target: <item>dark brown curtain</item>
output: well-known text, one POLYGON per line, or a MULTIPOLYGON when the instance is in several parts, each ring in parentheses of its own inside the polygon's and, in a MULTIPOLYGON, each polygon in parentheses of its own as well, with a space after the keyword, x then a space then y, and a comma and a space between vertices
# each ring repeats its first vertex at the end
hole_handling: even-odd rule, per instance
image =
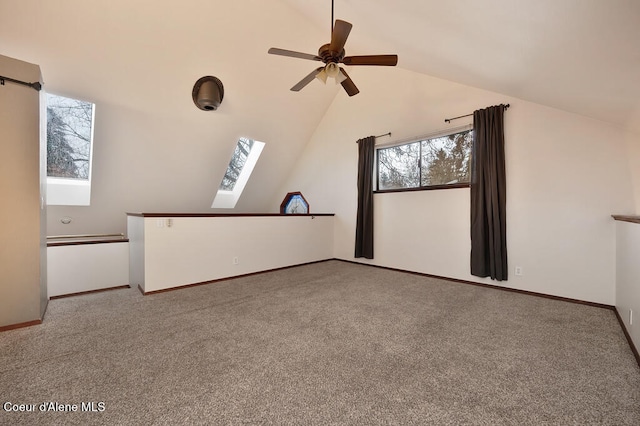
POLYGON ((375 136, 371 136, 358 140, 358 149, 359 153, 358 166, 358 202, 356 231, 355 254, 356 258, 361 257, 373 259, 373 171, 375 151, 375 136))
POLYGON ((505 105, 498 105, 475 111, 474 115, 474 132, 472 158, 471 189, 471 274, 480 277, 490 277, 499 281, 508 279, 506 235, 506 183, 503 120, 505 105))

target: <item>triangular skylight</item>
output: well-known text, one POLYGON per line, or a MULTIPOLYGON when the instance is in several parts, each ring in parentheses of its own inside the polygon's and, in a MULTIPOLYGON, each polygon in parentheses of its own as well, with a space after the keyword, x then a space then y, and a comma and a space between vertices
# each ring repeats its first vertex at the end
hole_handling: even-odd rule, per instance
POLYGON ((212 208, 234 208, 251 174, 264 147, 265 143, 247 138, 239 138, 237 144, 226 171, 213 202, 212 208))

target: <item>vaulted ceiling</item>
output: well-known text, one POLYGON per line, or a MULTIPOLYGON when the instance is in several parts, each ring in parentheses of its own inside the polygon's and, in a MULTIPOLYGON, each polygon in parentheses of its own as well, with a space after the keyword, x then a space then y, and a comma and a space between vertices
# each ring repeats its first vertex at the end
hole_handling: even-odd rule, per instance
MULTIPOLYGON (((640 129, 640 0, 467 0, 439 1, 409 0, 394 2, 362 0, 335 0, 335 16, 355 24, 347 45, 348 53, 399 53, 399 66, 418 72, 573 112, 606 121, 640 129)), ((331 1, 283 0, 319 28, 328 32, 330 28, 331 1)))
MULTIPOLYGON (((106 183, 95 189, 110 196, 92 203, 93 215, 121 214, 122 210, 208 210, 239 136, 248 136, 268 143, 238 206, 238 211, 261 211, 269 204, 335 98, 347 95, 337 86, 314 81, 297 94, 288 89, 319 65, 315 62, 266 54, 271 46, 315 54, 320 46, 330 40, 331 0, 246 0, 224 1, 198 0, 111 0, 106 2, 19 0, 0 0, 0 54, 41 65, 47 91, 97 102, 96 136, 103 142, 96 148, 95 171, 106 183), (190 91, 197 78, 211 74, 221 79, 226 89, 222 106, 215 112, 202 112, 193 105, 190 91), (117 195, 119 206, 110 201, 117 195)), ((335 0, 335 17, 354 24, 345 48, 350 55, 398 53, 398 67, 602 120, 640 131, 640 0, 496 0, 402 1, 335 0)), ((394 81, 389 79, 383 87, 371 87, 357 77, 370 71, 365 67, 347 67, 361 91, 393 91, 394 81)))
MULTIPOLYGON (((623 125, 640 122, 640 2, 636 0, 458 0, 444 1, 405 0, 396 2, 360 0, 335 0, 335 17, 351 22, 354 26, 346 47, 349 54, 398 53, 400 67, 623 125)), ((134 2, 114 1, 104 5, 84 5, 78 0, 55 2, 0 0, 2 45, 3 54, 20 54, 28 60, 48 65, 47 59, 54 56, 64 60, 64 48, 84 54, 88 64, 108 62, 121 64, 102 68, 104 72, 75 85, 93 85, 101 83, 95 77, 121 79, 120 94, 144 102, 144 90, 132 90, 132 85, 149 86, 148 90, 158 90, 154 83, 164 84, 163 90, 172 91, 171 81, 153 77, 169 66, 177 79, 198 61, 208 65, 211 72, 221 74, 232 68, 235 74, 260 80, 262 89, 253 94, 277 100, 289 94, 284 92, 316 64, 306 61, 268 57, 265 50, 271 45, 315 54, 318 47, 329 40, 331 0, 244 0, 232 2, 142 0, 134 2), (34 37, 43 35, 54 40, 41 40, 42 51, 53 41, 61 48, 44 54, 34 44, 34 37), (29 28, 29 22, 38 23, 38 15, 48 16, 51 21, 49 28, 29 28), (93 51, 85 50, 81 38, 92 40, 93 51), (107 48, 93 36, 112 40, 107 48), (133 73, 142 79, 121 78, 133 73)), ((310 85, 313 95, 298 96, 295 102, 315 102, 328 91, 310 85)), ((55 86, 60 85, 56 68, 49 66, 45 77, 55 86)))

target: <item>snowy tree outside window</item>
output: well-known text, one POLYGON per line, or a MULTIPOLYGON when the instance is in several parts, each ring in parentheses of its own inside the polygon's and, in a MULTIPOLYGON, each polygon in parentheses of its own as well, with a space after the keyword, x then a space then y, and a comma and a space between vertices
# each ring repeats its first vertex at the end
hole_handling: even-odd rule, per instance
POLYGON ((470 182, 471 149, 473 138, 472 129, 449 135, 409 143, 401 145, 377 149, 378 190, 392 190, 437 187, 445 187, 449 185, 466 184, 470 182))
POLYGON ((94 104, 78 100, 55 95, 47 94, 47 177, 90 180, 91 155, 93 132, 94 104))

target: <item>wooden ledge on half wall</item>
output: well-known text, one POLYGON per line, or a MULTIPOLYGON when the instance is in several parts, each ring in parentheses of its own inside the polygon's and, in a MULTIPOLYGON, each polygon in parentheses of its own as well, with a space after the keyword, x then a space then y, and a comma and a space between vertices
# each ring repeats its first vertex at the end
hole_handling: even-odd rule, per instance
POLYGON ((140 217, 151 217, 149 218, 158 217, 305 217, 328 216, 335 216, 335 213, 319 213, 297 214, 266 213, 143 213, 137 213, 129 212, 125 215, 140 217))
POLYGON ((70 235, 48 236, 46 237, 47 241, 47 247, 51 247, 75 245, 101 244, 112 243, 128 243, 129 239, 122 233, 115 233, 111 234, 82 234, 70 235))
POLYGON ((640 224, 640 216, 634 215, 612 215, 613 218, 618 221, 623 221, 627 222, 640 224))

